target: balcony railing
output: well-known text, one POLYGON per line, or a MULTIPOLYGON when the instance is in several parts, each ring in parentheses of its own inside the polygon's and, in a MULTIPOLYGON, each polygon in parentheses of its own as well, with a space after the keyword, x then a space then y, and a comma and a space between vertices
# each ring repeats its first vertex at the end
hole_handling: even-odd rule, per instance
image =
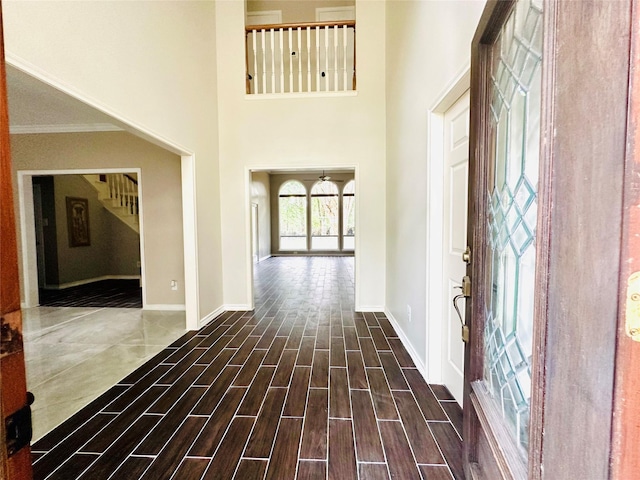
POLYGON ((355 21, 339 21, 298 24, 258 25, 246 27, 246 93, 251 94, 272 94, 352 91, 356 89, 355 21))

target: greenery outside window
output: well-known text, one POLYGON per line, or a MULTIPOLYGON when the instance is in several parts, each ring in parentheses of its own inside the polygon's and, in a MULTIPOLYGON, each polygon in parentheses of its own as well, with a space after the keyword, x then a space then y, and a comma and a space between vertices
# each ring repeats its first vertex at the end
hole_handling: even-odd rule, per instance
POLYGON ((294 251, 307 250, 307 200, 306 190, 302 182, 291 180, 284 183, 279 190, 279 249, 282 251, 294 251))

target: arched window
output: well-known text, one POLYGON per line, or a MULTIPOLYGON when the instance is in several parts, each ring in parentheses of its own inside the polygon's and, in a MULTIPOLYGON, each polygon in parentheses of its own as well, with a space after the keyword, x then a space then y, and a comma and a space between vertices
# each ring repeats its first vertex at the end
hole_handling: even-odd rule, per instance
POLYGON ((343 193, 343 250, 354 250, 355 246, 355 181, 351 180, 344 186, 343 193))
POLYGON ((312 222, 311 233, 311 246, 312 250, 337 250, 339 247, 339 192, 336 184, 330 181, 322 181, 315 184, 311 191, 311 218, 312 222))
POLYGON ((306 190, 302 182, 291 180, 286 182, 280 187, 279 196, 279 234, 280 236, 279 249, 290 251, 307 250, 307 209, 306 190))

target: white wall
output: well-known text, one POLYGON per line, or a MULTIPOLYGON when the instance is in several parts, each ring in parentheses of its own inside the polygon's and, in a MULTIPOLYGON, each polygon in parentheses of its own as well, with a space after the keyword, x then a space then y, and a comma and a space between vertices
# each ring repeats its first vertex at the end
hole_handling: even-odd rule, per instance
POLYGON ((258 258, 261 260, 271 255, 271 217, 270 194, 270 187, 269 174, 265 172, 252 172, 251 197, 251 202, 258 205, 258 249, 259 247, 258 258))
MULTIPOLYGON (((471 40, 484 5, 484 0, 462 1, 388 1, 386 5, 387 22, 386 26, 387 174, 387 271, 386 307, 399 326, 419 360, 425 366, 427 358, 427 240, 429 231, 428 206, 428 122, 429 110, 447 87, 469 63, 471 40), (407 321, 407 304, 412 308, 412 322, 407 321)), ((442 319, 429 319, 431 323, 442 319)))
POLYGON ((135 1, 121 2, 105 1, 77 2, 55 1, 3 1, 3 17, 7 62, 65 90, 155 138, 176 146, 176 153, 192 153, 195 158, 197 219, 197 271, 199 283, 199 318, 204 318, 222 305, 222 282, 220 232, 216 83, 215 3, 207 1, 135 1))
POLYGON ((245 95, 244 14, 244 2, 240 0, 224 0, 217 3, 218 72, 224 72, 218 80, 221 195, 222 212, 224 296, 226 305, 251 306, 251 258, 249 221, 250 169, 327 167, 355 167, 357 201, 356 307, 360 309, 379 309, 384 306, 385 272, 386 191, 385 180, 385 82, 384 67, 385 5, 382 0, 356 1, 358 91, 356 96, 250 99, 245 95))

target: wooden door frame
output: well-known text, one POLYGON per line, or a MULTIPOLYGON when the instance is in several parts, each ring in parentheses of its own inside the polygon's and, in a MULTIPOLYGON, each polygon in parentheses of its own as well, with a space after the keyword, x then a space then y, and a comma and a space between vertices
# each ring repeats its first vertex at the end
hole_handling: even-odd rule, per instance
MULTIPOLYGON (((638 67, 638 0, 574 2, 544 0, 544 26, 540 168, 538 203, 532 396, 528 473, 514 478, 556 478, 625 478, 622 464, 639 465, 636 449, 640 395, 635 384, 634 402, 623 409, 630 384, 624 378, 637 378, 638 366, 629 364, 630 359, 639 357, 638 345, 633 345, 635 353, 620 350, 623 315, 626 287, 624 242, 640 229, 623 216, 630 205, 637 205, 638 186, 628 173, 637 171, 637 140, 627 149, 630 63, 638 67), (626 421, 636 419, 635 429, 625 429, 626 421), (635 57, 629 56, 633 37, 635 57), (627 204, 623 203, 623 189, 627 194, 627 204)), ((472 47, 472 92, 469 212, 477 217, 480 228, 469 232, 471 246, 484 239, 483 192, 473 191, 485 174, 477 160, 486 154, 487 145, 476 143, 486 132, 486 118, 479 108, 486 94, 484 71, 487 50, 512 2, 489 1, 472 47)), ((477 446, 470 442, 479 429, 479 419, 465 418, 464 457, 467 465, 478 458, 477 446)), ((473 331, 479 328, 484 300, 475 292, 466 315, 473 331)), ((484 278, 482 253, 475 251, 469 273, 477 280, 484 278)), ((466 361, 482 356, 482 339, 472 335, 466 361)), ((475 393, 469 386, 465 392, 465 412, 471 412, 475 393)), ((472 372, 469 362, 466 367, 472 381, 483 375, 476 361, 472 372)), ((632 99, 638 104, 637 67, 632 99)), ((475 472, 469 467, 466 474, 472 479, 475 472)), ((638 120, 637 109, 631 125, 638 120)))
POLYGON ((636 179, 640 168, 640 69, 636 68, 640 65, 640 2, 636 1, 632 4, 631 63, 636 66, 630 75, 629 90, 629 107, 627 137, 627 151, 624 175, 624 182, 622 252, 620 266, 620 287, 618 333, 616 357, 616 373, 614 397, 614 408, 613 445, 611 479, 622 480, 634 477, 640 469, 640 452, 637 447, 637 442, 640 437, 640 390, 637 384, 640 373, 640 343, 637 336, 632 333, 634 319, 630 318, 627 327, 627 303, 632 309, 633 301, 629 295, 628 282, 632 275, 640 270, 640 240, 636 235, 640 230, 640 213, 637 206, 640 202, 640 182, 636 179))
POLYGON ((1 5, 0 6, 0 177, 1 181, 0 198, 0 309, 2 333, 0 357, 0 478, 11 480, 26 480, 32 477, 30 449, 27 445, 9 457, 5 427, 5 419, 19 410, 27 404, 25 363, 22 333, 22 317, 20 307, 20 295, 15 215, 13 203, 12 169, 11 162, 4 48, 1 5))

